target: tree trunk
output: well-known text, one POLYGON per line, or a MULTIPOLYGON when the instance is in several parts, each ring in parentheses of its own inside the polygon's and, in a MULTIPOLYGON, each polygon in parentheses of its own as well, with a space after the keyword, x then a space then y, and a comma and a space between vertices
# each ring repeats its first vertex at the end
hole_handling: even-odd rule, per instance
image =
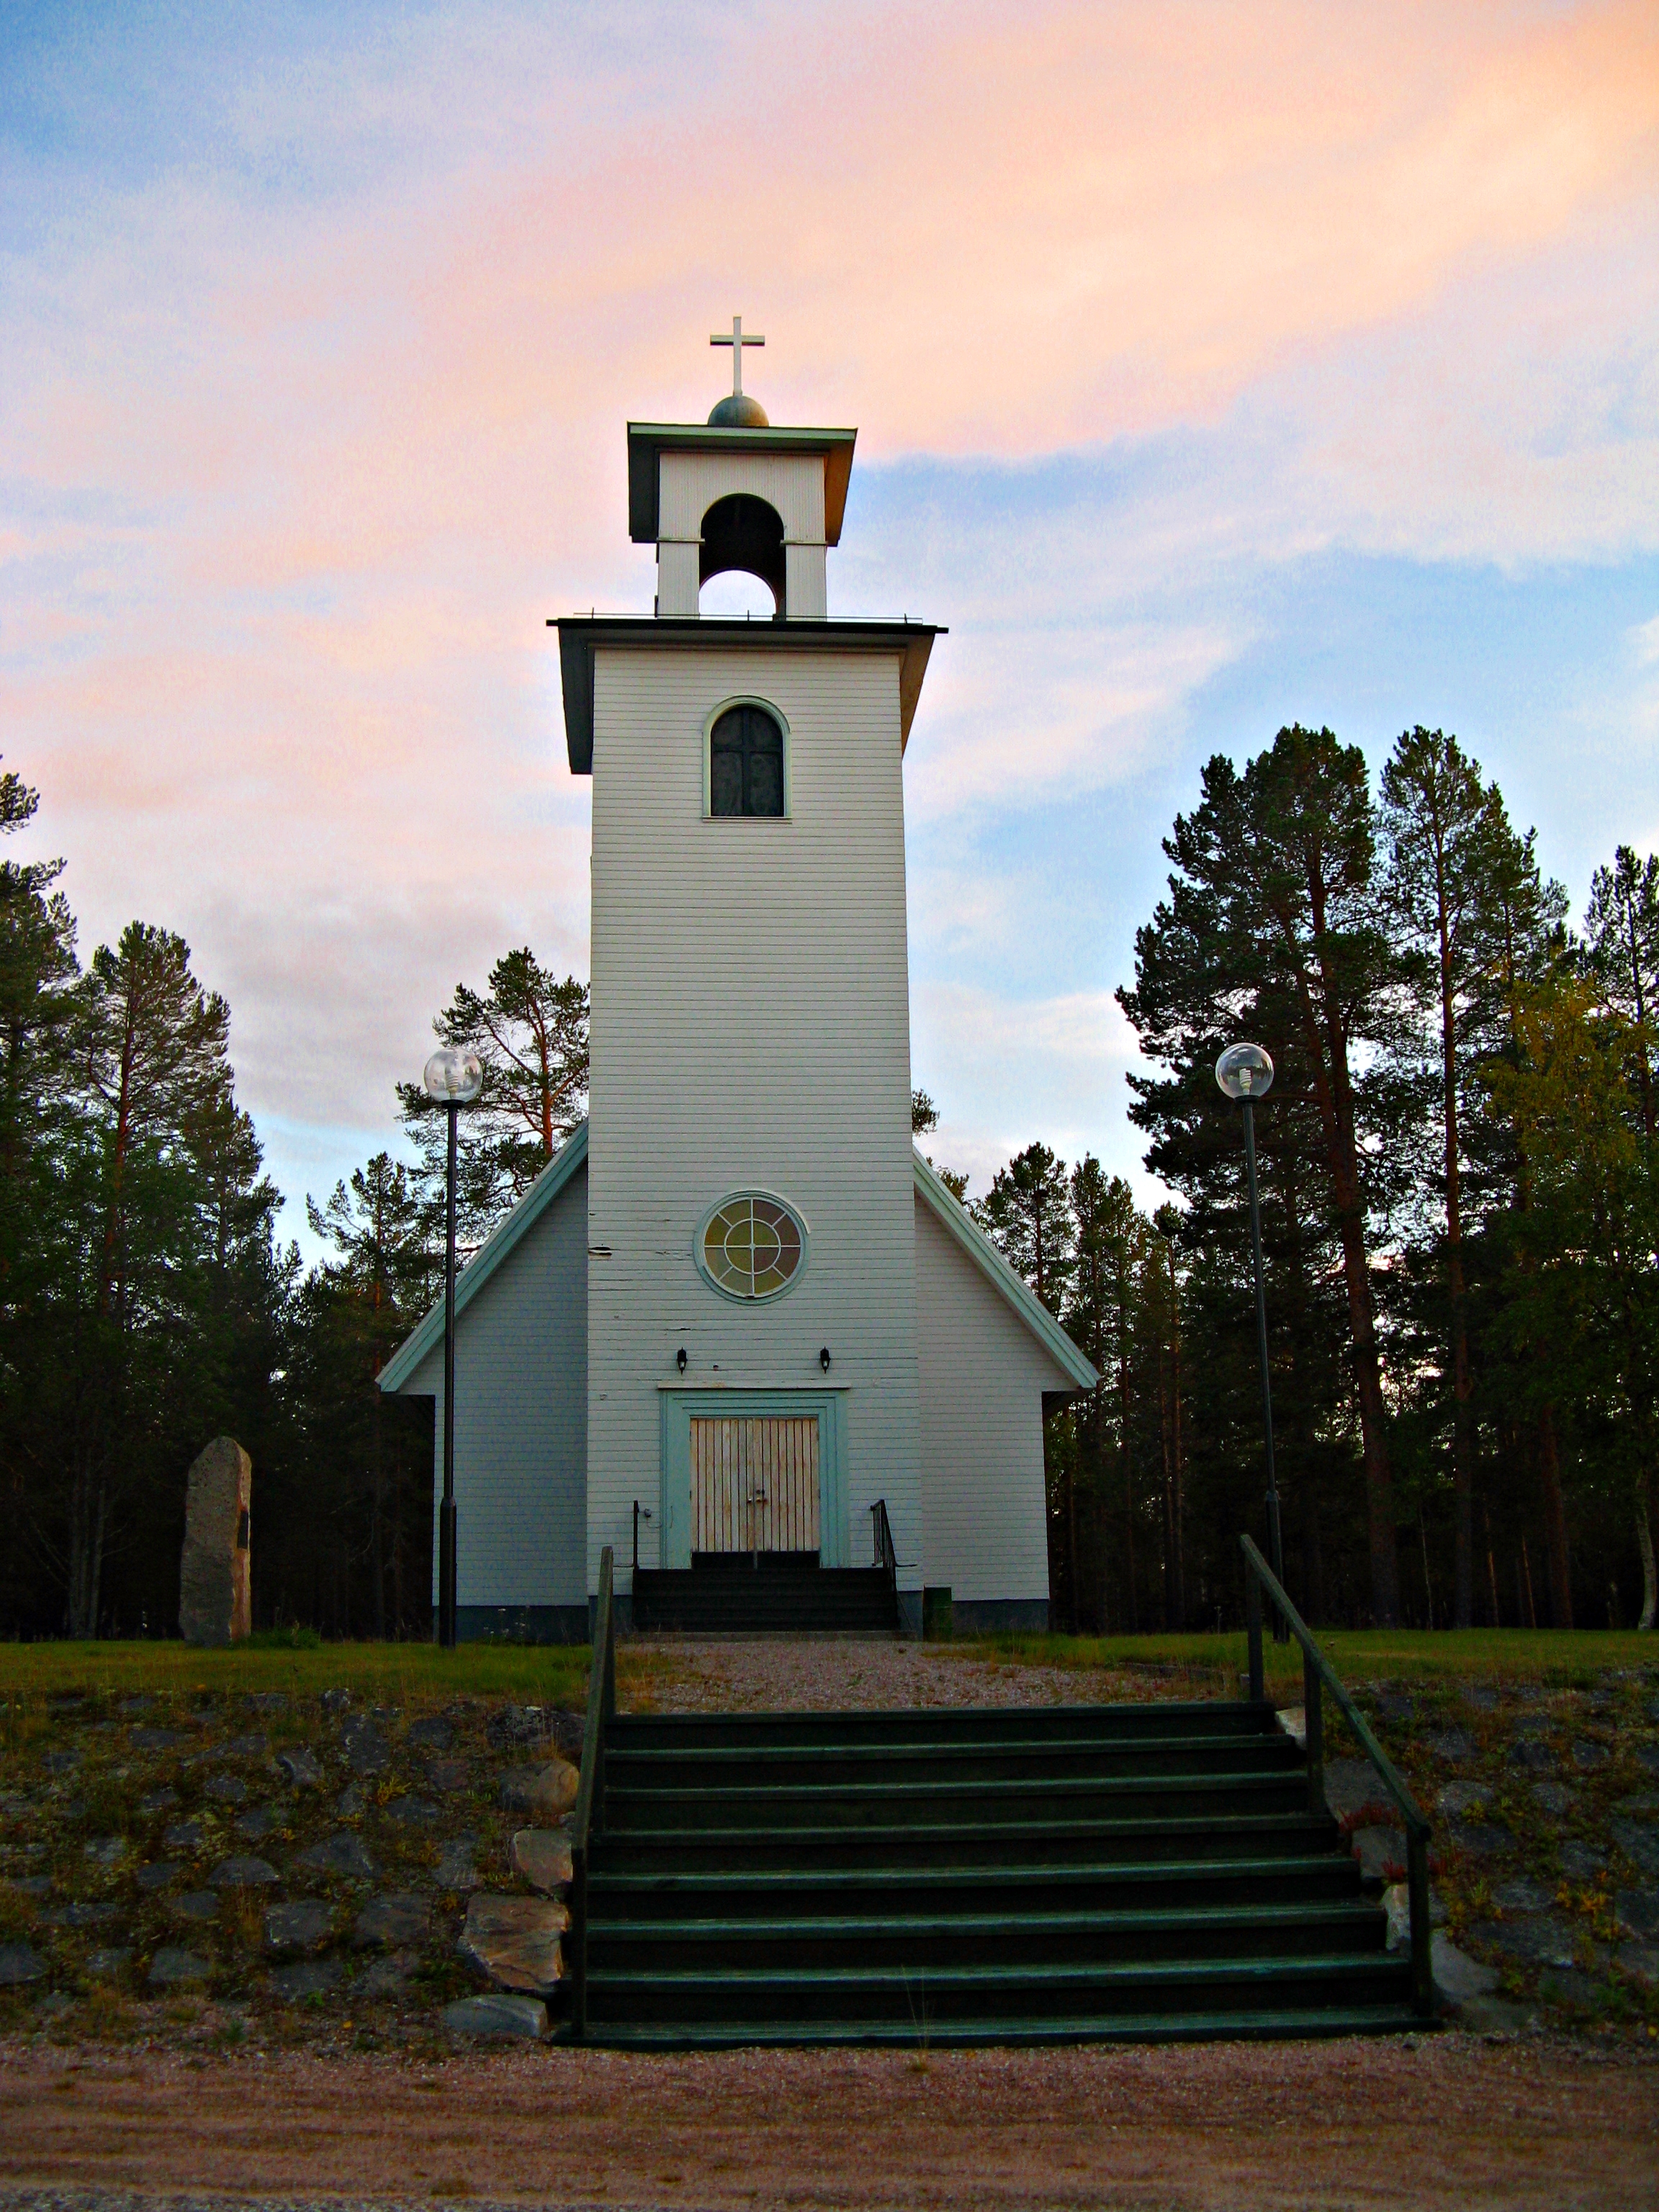
POLYGON ((1571 1630, 1573 1624, 1566 1525, 1553 1407, 1546 1403, 1539 1414, 1538 1429, 1540 1478, 1545 1504, 1548 1568, 1553 1626, 1559 1629, 1571 1630))
POLYGON ((1635 1516, 1643 1571, 1643 1601, 1638 1630, 1652 1632, 1659 1608, 1659 1580, 1656 1577, 1656 1563, 1650 1510, 1649 1483, 1645 1476, 1637 1492, 1635 1516))
MULTIPOLYGON (((1346 1033, 1328 979, 1322 976, 1318 1006, 1309 973, 1297 961, 1297 983, 1312 1077, 1337 1206, 1362 1436, 1374 1623, 1382 1627, 1398 1625, 1399 1585, 1394 1497, 1387 1443, 1386 1414, 1377 1350, 1346 1033)), ((1311 880, 1316 955, 1322 959, 1325 930, 1322 890, 1311 880)), ((1285 927, 1287 943, 1296 942, 1287 918, 1285 927)))

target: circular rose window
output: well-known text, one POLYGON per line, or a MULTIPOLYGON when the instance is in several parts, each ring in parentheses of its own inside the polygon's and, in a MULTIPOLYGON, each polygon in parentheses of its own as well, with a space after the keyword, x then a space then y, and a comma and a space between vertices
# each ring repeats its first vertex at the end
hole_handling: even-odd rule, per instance
POLYGON ((769 1196, 751 1194, 732 1197, 718 1206, 706 1219, 698 1236, 697 1255, 701 1268, 714 1286, 729 1297, 747 1301, 768 1298, 788 1288, 802 1266, 805 1243, 805 1226, 787 1206, 769 1196))

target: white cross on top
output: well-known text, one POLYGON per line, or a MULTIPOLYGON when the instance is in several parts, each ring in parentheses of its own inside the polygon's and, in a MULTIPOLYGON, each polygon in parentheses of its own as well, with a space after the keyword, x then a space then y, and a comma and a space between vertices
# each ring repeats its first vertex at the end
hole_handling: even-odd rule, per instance
POLYGON ((741 397, 743 392, 742 374, 742 351, 744 347, 763 347, 766 342, 763 336, 748 335, 743 331, 741 316, 734 314, 731 334, 711 334, 710 346, 730 346, 733 352, 733 397, 741 397))

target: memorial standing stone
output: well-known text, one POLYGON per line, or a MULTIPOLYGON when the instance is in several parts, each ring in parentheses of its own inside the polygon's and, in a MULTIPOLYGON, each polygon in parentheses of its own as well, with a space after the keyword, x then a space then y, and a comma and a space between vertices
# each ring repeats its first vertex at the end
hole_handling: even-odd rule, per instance
POLYGON ((179 1626, 185 1643, 200 1646, 220 1646, 246 1638, 251 1631, 250 1546, 251 1459, 233 1438, 221 1436, 208 1445, 191 1467, 187 1479, 186 1528, 181 1558, 179 1626))

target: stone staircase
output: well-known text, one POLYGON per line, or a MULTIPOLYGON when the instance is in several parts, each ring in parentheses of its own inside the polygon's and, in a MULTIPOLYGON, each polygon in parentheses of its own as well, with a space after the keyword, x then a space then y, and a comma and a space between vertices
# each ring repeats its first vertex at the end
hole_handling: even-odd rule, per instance
POLYGON ((588 1840, 580 2017, 591 2041, 654 2048, 784 2043, 965 2043, 1325 2035, 1416 2027, 1408 1955, 1386 1951, 1386 1920, 1327 1809, 1312 1809, 1304 1754, 1260 1703, 805 1714, 613 1717, 606 1734, 602 1820, 588 1840))
POLYGON ((634 1631, 704 1636, 819 1633, 896 1634, 899 1625, 892 1584, 884 1569, 824 1569, 815 1554, 698 1554, 690 1570, 634 1571, 632 1620, 634 1631))

